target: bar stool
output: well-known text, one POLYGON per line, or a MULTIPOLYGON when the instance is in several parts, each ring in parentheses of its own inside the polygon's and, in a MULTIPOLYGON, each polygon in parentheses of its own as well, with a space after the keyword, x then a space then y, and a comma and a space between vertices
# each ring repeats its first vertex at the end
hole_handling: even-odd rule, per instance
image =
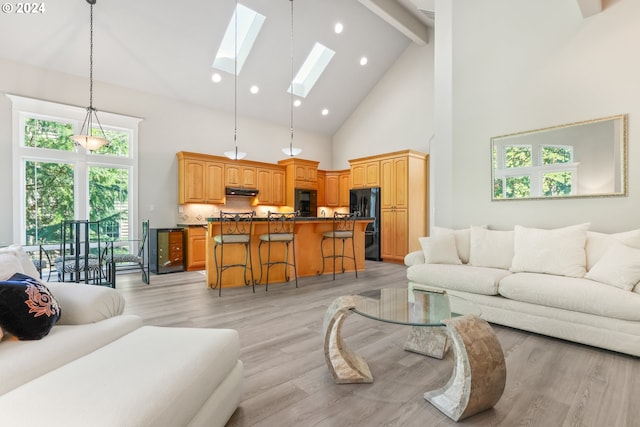
POLYGON ((258 248, 258 252, 260 264, 260 278, 258 282, 262 282, 263 268, 266 264, 266 291, 268 291, 269 277, 270 268, 274 265, 284 265, 285 279, 288 283, 290 279, 289 274, 289 266, 293 266, 296 288, 298 287, 297 272, 295 253, 295 223, 299 212, 276 213, 269 210, 267 220, 267 233, 259 236, 260 242, 258 248), (284 260, 271 261, 271 245, 284 242, 285 250, 284 260), (267 243, 267 262, 262 262, 262 245, 267 243), (293 262, 289 262, 289 254, 290 244, 293 255, 293 262))
POLYGON ((223 271, 229 268, 236 267, 242 267, 244 270, 244 277, 245 287, 251 283, 255 293, 255 286, 252 268, 251 253, 251 240, 252 224, 255 212, 239 212, 233 213, 220 211, 220 234, 214 237, 214 247, 213 252, 216 269, 216 282, 214 289, 219 286, 219 296, 221 296, 222 278, 223 271), (228 264, 224 264, 225 247, 230 245, 243 245, 245 249, 244 263, 237 262, 228 264), (247 269, 251 275, 251 281, 247 277, 247 269), (220 252, 220 262, 218 262, 218 252, 220 252))
POLYGON ((357 269, 355 255, 354 230, 355 226, 355 221, 359 214, 358 212, 346 213, 335 212, 332 224, 332 231, 324 232, 321 242, 322 266, 322 271, 318 272, 319 276, 324 273, 326 258, 333 258, 333 280, 335 280, 336 262, 336 258, 340 258, 342 265, 342 273, 345 273, 344 262, 345 258, 353 260, 355 274, 357 279, 357 269), (331 255, 324 255, 324 242, 329 239, 332 241, 333 251, 331 255), (351 239, 352 252, 352 256, 345 254, 345 240, 351 239), (336 240, 341 240, 342 244, 342 248, 341 253, 336 253, 336 240))

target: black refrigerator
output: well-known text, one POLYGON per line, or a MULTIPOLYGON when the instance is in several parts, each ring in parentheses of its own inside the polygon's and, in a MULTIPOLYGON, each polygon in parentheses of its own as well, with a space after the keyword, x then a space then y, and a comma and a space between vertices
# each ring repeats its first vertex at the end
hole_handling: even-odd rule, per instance
POLYGON ((382 260, 380 254, 380 188, 374 187, 375 188, 350 189, 350 213, 359 212, 359 216, 373 218, 373 221, 367 224, 365 231, 365 259, 378 261, 382 260))

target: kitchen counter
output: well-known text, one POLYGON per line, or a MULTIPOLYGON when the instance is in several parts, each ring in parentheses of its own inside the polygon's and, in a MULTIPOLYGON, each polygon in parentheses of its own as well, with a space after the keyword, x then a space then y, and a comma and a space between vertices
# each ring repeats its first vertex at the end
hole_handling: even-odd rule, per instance
MULTIPOLYGON (((297 217, 296 221, 295 254, 297 265, 298 277, 317 276, 322 269, 322 257, 320 247, 323 233, 332 230, 333 217, 297 217)), ((213 257, 214 243, 213 236, 220 234, 220 217, 207 218, 208 224, 206 250, 207 285, 212 288, 216 282, 216 270, 213 257)), ((267 233, 267 217, 255 217, 253 221, 251 252, 253 274, 256 281, 260 278, 260 271, 258 247, 260 241, 259 235, 267 233)), ((364 232, 368 223, 372 222, 375 218, 365 217, 359 217, 355 222, 354 239, 357 270, 362 271, 365 266, 365 257, 364 232)), ((243 268, 232 268, 224 271, 222 281, 224 287, 244 286, 243 268)), ((225 263, 244 262, 244 248, 240 245, 225 246, 225 263)), ((270 284, 281 282, 285 281, 284 266, 273 266, 270 272, 270 284)), ((274 244, 271 253, 272 259, 284 259, 284 244, 274 244)), ((333 263, 331 259, 326 259, 325 264, 324 274, 333 274, 333 263)), ((347 273, 353 274, 353 264, 351 260, 345 259, 345 269, 347 273)), ((325 254, 330 254, 332 249, 331 242, 325 241, 325 254)), ((341 273, 341 265, 338 259, 336 265, 336 273, 341 273)), ((351 245, 345 245, 347 254, 351 255, 351 245)), ((266 262, 266 245, 263 245, 263 257, 266 262)), ((290 268, 290 276, 293 277, 293 268, 290 268)), ((265 268, 263 276, 267 277, 265 268)))

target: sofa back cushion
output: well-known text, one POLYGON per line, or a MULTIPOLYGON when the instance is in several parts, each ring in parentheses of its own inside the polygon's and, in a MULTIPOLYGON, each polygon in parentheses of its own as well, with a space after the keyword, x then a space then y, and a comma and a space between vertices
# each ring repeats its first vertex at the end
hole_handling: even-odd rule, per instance
MULTIPOLYGON (((462 263, 466 264, 469 262, 470 254, 470 228, 458 229, 454 229, 434 226, 432 230, 432 235, 437 236, 445 234, 453 234, 456 244, 456 248, 458 253, 458 257, 462 263)), ((478 226, 483 228, 487 228, 486 224, 485 226, 478 226)))
POLYGON ((446 234, 437 235, 419 238, 419 242, 423 250, 424 258, 424 262, 427 264, 461 264, 456 247, 455 239, 453 234, 448 233, 446 234))
POLYGON ((484 267, 510 269, 514 253, 514 231, 506 231, 490 230, 486 228, 472 226, 470 229, 470 248, 469 265, 484 267))
POLYGON ((549 230, 525 227, 516 225, 514 231, 514 256, 511 268, 512 272, 521 272, 544 273, 572 277, 583 277, 586 273, 586 256, 585 245, 589 223, 549 230))
POLYGON ((587 273, 585 278, 597 281, 612 286, 628 291, 633 290, 635 285, 640 281, 640 249, 633 248, 616 241, 587 273))
POLYGON ((623 232, 610 234, 592 231, 587 232, 586 252, 587 258, 587 270, 590 270, 615 243, 622 243, 630 247, 640 249, 640 229, 623 232))

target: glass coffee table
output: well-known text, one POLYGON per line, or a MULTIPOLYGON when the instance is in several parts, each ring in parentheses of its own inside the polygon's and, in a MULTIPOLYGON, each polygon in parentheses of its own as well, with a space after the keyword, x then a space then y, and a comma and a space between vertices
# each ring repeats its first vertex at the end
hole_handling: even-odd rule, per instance
POLYGON ((454 364, 453 374, 445 386, 425 393, 423 397, 455 422, 495 406, 502 395, 506 381, 506 367, 500 343, 490 325, 479 317, 480 311, 473 303, 450 295, 440 290, 409 290, 405 288, 385 288, 365 292, 361 294, 339 297, 329 307, 325 315, 323 326, 325 332, 324 349, 326 363, 335 382, 339 384, 352 383, 373 383, 373 376, 365 360, 347 347, 341 336, 341 328, 345 319, 353 313, 375 320, 409 326, 410 330, 405 346, 406 350, 442 359, 450 344, 453 350, 454 364))

